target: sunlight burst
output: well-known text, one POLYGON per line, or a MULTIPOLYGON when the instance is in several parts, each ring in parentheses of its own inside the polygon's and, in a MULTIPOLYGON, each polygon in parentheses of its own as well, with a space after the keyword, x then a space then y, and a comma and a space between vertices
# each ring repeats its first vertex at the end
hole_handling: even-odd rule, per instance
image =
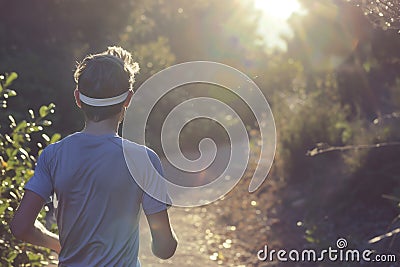
POLYGON ((261 10, 265 15, 279 19, 287 20, 293 13, 302 11, 301 10, 301 6, 297 0, 254 0, 254 3, 256 8, 261 10))

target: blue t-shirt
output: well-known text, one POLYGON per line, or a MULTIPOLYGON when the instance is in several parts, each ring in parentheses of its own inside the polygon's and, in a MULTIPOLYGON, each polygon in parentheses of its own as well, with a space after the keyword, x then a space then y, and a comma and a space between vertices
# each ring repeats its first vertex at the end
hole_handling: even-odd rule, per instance
MULTIPOLYGON (((141 203, 145 214, 153 214, 166 209, 167 205, 152 198, 144 192, 137 184, 130 173, 124 158, 122 143, 122 138, 117 135, 94 135, 78 132, 67 137, 60 141, 45 148, 38 160, 34 175, 25 185, 25 189, 35 192, 48 202, 54 194, 58 203, 56 211, 60 240, 62 248, 59 257, 60 266, 140 266, 138 259, 139 237, 139 219, 141 203)), ((128 141, 133 150, 146 150, 155 169, 162 175, 162 168, 158 156, 150 149, 128 141)), ((154 168, 141 164, 143 175, 151 174, 154 168)))

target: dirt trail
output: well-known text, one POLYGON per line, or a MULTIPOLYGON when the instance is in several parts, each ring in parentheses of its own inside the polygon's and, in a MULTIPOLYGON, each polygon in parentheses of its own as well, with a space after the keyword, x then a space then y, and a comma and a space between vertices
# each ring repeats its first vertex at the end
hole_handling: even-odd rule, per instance
MULTIPOLYGON (((219 222, 219 217, 224 209, 228 208, 228 202, 224 203, 224 207, 218 205, 219 200, 212 204, 200 207, 192 208, 185 208, 173 207, 169 209, 169 214, 171 222, 179 241, 177 250, 174 256, 168 260, 160 260, 152 254, 150 246, 151 239, 148 225, 145 217, 143 213, 141 214, 140 229, 140 241, 139 258, 143 267, 162 266, 210 266, 228 266, 227 259, 231 259, 238 258, 242 254, 232 250, 235 245, 235 239, 233 234, 236 228, 228 223, 223 223, 219 222)), ((204 180, 209 176, 213 177, 212 173, 219 173, 224 166, 216 165, 209 170, 206 177, 201 176, 201 174, 191 176, 191 179, 201 180, 202 184, 209 182, 204 180)), ((164 160, 163 165, 168 177, 181 177, 182 173, 179 172, 164 160)), ((229 147, 221 147, 218 151, 222 153, 229 153, 229 147)), ((234 265, 243 267, 244 265, 234 265)))
POLYGON ((211 260, 210 257, 215 258, 209 252, 209 245, 214 242, 210 239, 210 230, 207 225, 214 223, 212 214, 207 214, 205 209, 199 208, 193 208, 189 209, 181 208, 171 208, 169 211, 170 219, 179 240, 178 248, 175 255, 170 260, 161 260, 157 258, 152 254, 150 246, 150 234, 148 225, 144 215, 141 216, 140 229, 140 244, 139 257, 143 267, 172 266, 218 266, 218 256, 215 256, 216 260, 211 260))

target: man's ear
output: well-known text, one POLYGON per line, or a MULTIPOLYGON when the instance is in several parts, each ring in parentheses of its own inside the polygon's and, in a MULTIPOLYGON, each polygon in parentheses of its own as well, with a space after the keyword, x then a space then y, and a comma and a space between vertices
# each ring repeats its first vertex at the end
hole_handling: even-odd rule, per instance
POLYGON ((81 107, 81 103, 79 95, 79 91, 80 90, 76 89, 75 88, 74 93, 76 104, 80 109, 81 107))
POLYGON ((130 105, 133 94, 134 94, 132 90, 129 90, 128 96, 127 97, 125 101, 124 102, 123 107, 127 108, 130 105))

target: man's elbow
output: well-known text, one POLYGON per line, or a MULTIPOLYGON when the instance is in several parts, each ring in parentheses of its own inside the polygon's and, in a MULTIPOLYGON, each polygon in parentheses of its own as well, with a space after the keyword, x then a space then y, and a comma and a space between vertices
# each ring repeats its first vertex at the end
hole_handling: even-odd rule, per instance
POLYGON ((155 248, 153 244, 153 251, 154 255, 161 259, 165 260, 171 258, 175 253, 177 246, 177 241, 176 239, 172 239, 169 243, 163 246, 158 249, 155 248))
POLYGON ((170 249, 165 255, 163 255, 164 257, 160 258, 165 260, 170 258, 175 254, 177 247, 177 240, 175 239, 174 238, 172 242, 171 240, 170 249))

